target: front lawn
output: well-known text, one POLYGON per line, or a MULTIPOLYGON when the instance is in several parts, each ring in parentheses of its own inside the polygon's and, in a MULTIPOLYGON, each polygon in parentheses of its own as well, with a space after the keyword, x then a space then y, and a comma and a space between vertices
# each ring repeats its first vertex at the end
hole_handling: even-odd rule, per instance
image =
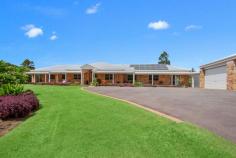
POLYGON ((25 87, 34 90, 40 100, 42 108, 36 114, 28 119, 8 134, 0 138, 0 158, 6 158, 10 157, 15 158, 51 157, 49 158, 96 157, 109 157, 107 158, 125 157, 129 158, 134 157, 147 158, 156 157, 170 158, 177 157, 185 157, 189 158, 200 157, 220 157, 236 157, 236 146, 233 144, 208 132, 185 123, 178 124, 149 112, 126 103, 92 94, 81 90, 78 86, 28 86, 25 87))

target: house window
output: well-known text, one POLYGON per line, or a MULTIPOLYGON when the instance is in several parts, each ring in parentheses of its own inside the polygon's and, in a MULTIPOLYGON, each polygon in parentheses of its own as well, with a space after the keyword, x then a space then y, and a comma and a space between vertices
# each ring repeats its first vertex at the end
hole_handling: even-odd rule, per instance
POLYGON ((152 81, 152 75, 149 75, 149 81, 152 81))
MULTIPOLYGON (((159 75, 153 75, 153 79, 154 81, 158 81, 159 79, 159 75)), ((149 81, 152 81, 152 75, 149 75, 149 81)))
POLYGON ((65 74, 62 74, 62 80, 65 80, 65 74))
POLYGON ((51 74, 53 75, 50 75, 50 77, 53 81, 55 79, 55 75, 51 74))
POLYGON ((77 80, 81 79, 81 75, 79 74, 74 74, 74 79, 77 80))
POLYGON ((153 80, 158 81, 159 79, 159 75, 154 75, 153 78, 153 80))
POLYGON ((133 75, 128 75, 128 79, 129 83, 131 81, 133 81, 133 75))
POLYGON ((111 74, 105 74, 105 80, 112 80, 113 79, 113 75, 111 74))

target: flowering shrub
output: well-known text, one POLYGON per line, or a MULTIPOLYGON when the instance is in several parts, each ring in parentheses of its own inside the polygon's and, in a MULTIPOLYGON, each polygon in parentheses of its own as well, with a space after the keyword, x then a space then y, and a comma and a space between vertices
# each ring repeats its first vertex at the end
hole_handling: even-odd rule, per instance
POLYGON ((28 116, 27 115, 30 113, 38 109, 39 107, 39 102, 37 98, 33 92, 31 91, 27 91, 19 95, 14 96, 12 95, 4 96, 0 96, 0 119, 15 118, 28 116))

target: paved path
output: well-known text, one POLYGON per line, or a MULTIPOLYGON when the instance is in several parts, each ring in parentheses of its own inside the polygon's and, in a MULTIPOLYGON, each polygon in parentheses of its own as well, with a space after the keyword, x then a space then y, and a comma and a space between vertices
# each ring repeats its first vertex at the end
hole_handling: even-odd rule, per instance
POLYGON ((135 88, 131 87, 88 87, 87 89, 92 91, 130 101, 134 102, 153 109, 170 115, 176 117, 185 121, 194 123, 200 126, 208 129, 214 132, 219 135, 236 142, 236 92, 232 92, 221 90, 206 90, 202 89, 182 88, 171 88, 139 87, 135 88))

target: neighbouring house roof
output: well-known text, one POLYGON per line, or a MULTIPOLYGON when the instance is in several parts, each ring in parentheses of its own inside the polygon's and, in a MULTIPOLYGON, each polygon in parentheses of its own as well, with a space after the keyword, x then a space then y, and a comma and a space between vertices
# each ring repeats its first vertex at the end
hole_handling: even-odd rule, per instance
POLYGON ((216 60, 207 64, 202 65, 199 67, 204 69, 207 68, 205 69, 210 68, 220 66, 226 65, 227 62, 232 60, 236 60, 236 54, 235 54, 228 56, 221 59, 216 60))
POLYGON ((168 65, 162 64, 113 64, 101 62, 89 64, 81 65, 62 65, 52 66, 41 68, 36 69, 29 72, 28 73, 28 74, 39 73, 63 73, 70 72, 72 73, 81 72, 82 69, 91 69, 95 72, 100 73, 132 73, 134 72, 138 74, 143 74, 147 73, 147 74, 151 73, 170 74, 186 74, 195 73, 188 69, 180 68, 168 65))

